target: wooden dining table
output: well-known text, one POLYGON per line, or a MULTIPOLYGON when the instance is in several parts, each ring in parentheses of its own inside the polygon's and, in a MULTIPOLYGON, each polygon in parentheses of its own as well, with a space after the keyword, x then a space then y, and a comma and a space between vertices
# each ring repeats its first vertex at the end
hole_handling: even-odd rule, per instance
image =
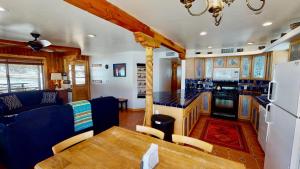
POLYGON ((150 146, 151 143, 157 144, 159 153, 159 164, 154 168, 159 169, 246 169, 243 164, 229 160, 209 154, 193 148, 175 144, 161 140, 119 127, 113 127, 93 137, 70 148, 47 159, 39 163, 35 167, 35 169, 139 169, 143 155, 150 146))

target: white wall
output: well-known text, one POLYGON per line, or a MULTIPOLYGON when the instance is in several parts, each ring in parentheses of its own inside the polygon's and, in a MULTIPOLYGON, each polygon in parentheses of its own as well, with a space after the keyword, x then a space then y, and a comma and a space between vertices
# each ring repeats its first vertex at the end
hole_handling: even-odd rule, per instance
MULTIPOLYGON (((124 98, 128 99, 128 107, 134 109, 145 108, 145 99, 137 99, 137 70, 136 63, 145 63, 145 51, 129 51, 127 52, 120 52, 108 54, 95 55, 91 55, 90 60, 90 64, 96 64, 109 65, 109 70, 102 69, 103 73, 102 75, 104 84, 91 84, 91 94, 92 98, 96 98, 102 96, 113 96, 119 98, 124 98), (126 77, 113 77, 113 64, 117 63, 126 63, 126 77)), ((166 52, 162 52, 154 51, 153 70, 153 88, 154 92, 163 91, 169 91, 171 88, 171 59, 160 59, 166 52)))
POLYGON ((142 51, 129 51, 125 52, 111 54, 104 56, 91 56, 90 64, 96 64, 109 65, 109 70, 103 70, 103 76, 104 84, 91 84, 91 94, 92 98, 103 96, 113 96, 119 98, 124 98, 128 99, 128 108, 145 108, 145 99, 137 99, 137 68, 136 63, 145 63, 145 53, 142 51), (113 77, 113 64, 117 63, 126 63, 126 77, 113 77))

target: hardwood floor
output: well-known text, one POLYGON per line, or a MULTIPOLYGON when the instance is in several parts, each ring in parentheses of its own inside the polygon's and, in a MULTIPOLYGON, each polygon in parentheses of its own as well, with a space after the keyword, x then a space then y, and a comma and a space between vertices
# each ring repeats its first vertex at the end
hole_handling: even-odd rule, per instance
MULTIPOLYGON (((257 136, 250 123, 246 122, 238 122, 241 124, 244 134, 246 138, 250 153, 246 153, 241 151, 239 151, 225 147, 214 145, 214 148, 212 154, 228 159, 240 162, 245 164, 248 169, 263 169, 264 159, 264 154, 259 145, 257 140, 257 136)), ((131 130, 135 131, 135 126, 143 124, 144 115, 144 111, 135 111, 137 112, 129 111, 123 111, 119 113, 120 121, 120 126, 131 130)), ((209 117, 203 116, 199 120, 195 127, 190 136, 199 139, 205 124, 205 120, 209 117)), ((1 164, 0 165, 0 169, 5 169, 1 164)))
MULTIPOLYGON (((257 135, 253 129, 250 123, 246 122, 240 122, 242 121, 238 122, 242 126, 243 132, 246 138, 250 153, 247 153, 225 147, 223 147, 218 145, 214 145, 214 148, 212 154, 228 159, 240 162, 245 164, 247 168, 248 169, 263 169, 264 159, 264 154, 258 143, 257 139, 257 135)), ((138 123, 139 125, 143 124, 144 112, 142 111, 132 112, 126 111, 122 111, 124 112, 120 112, 120 126, 131 130, 135 130, 135 127, 138 123)), ((207 116, 202 116, 199 120, 195 127, 190 136, 199 139, 203 130, 207 116)))

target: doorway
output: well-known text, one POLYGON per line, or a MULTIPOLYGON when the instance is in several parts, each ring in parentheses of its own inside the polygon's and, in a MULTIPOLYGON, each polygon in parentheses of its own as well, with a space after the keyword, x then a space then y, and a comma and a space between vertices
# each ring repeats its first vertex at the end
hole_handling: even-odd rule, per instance
POLYGON ((75 61, 71 61, 67 63, 67 71, 69 78, 70 82, 71 80, 72 92, 72 101, 86 100, 90 99, 90 88, 89 71, 88 66, 89 64, 87 60, 79 60, 75 61))
POLYGON ((176 91, 181 89, 181 75, 182 77, 181 63, 179 59, 173 59, 172 62, 171 67, 172 65, 172 74, 171 87, 171 91, 176 91))

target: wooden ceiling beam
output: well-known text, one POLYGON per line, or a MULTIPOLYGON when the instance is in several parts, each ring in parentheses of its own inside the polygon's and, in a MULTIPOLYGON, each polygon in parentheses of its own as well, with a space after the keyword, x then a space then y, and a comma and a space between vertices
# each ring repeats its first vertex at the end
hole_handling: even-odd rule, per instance
POLYGON ((97 16, 108 21, 124 28, 134 33, 137 32, 141 32, 161 42, 162 45, 174 51, 178 52, 180 56, 185 56, 186 51, 185 48, 169 39, 163 35, 152 29, 148 26, 129 14, 106 0, 63 0, 81 9, 97 16))

